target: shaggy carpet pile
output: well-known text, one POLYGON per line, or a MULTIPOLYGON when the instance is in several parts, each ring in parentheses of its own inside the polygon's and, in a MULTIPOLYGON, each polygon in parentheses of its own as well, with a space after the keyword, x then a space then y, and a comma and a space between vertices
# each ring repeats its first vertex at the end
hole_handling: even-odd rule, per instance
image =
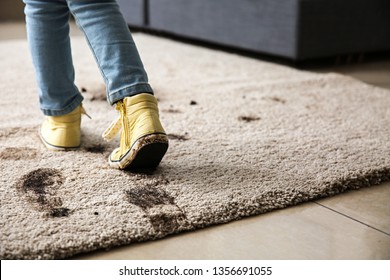
POLYGON ((119 143, 118 139, 113 143, 104 143, 100 135, 118 114, 106 101, 103 81, 84 38, 73 38, 72 42, 77 84, 85 97, 84 106, 93 119, 82 118, 82 146, 78 151, 60 152, 49 152, 40 141, 37 131, 43 117, 39 109, 35 80, 26 41, 7 41, 0 43, 0 59, 2 92, 0 102, 0 258, 5 259, 58 259, 93 250, 159 238, 178 232, 206 227, 340 193, 347 190, 370 186, 390 179, 390 92, 337 74, 316 74, 209 49, 189 45, 147 35, 135 34, 134 36, 159 102, 161 118, 170 139, 170 147, 158 170, 147 173, 132 173, 111 169, 107 163, 107 156, 119 143))

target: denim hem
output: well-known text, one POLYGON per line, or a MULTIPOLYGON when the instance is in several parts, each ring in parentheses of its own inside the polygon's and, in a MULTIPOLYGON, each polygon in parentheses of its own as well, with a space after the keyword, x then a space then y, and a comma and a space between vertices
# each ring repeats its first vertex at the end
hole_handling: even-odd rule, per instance
POLYGON ((145 84, 138 84, 127 87, 112 93, 108 93, 108 102, 112 105, 118 101, 124 99, 122 98, 133 96, 142 93, 148 93, 153 94, 153 90, 151 86, 147 83, 143 83, 145 84))
POLYGON ((83 96, 79 95, 77 95, 72 102, 63 109, 57 110, 59 109, 45 109, 41 108, 41 112, 42 111, 44 115, 49 116, 61 116, 67 114, 71 112, 79 106, 83 100, 84 99, 83 96))

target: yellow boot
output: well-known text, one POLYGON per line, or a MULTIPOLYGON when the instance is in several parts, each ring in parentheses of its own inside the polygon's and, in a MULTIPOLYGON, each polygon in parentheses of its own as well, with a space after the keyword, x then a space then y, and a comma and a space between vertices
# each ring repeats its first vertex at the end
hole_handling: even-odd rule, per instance
POLYGON ((103 134, 103 138, 107 141, 111 141, 122 128, 120 136, 120 147, 114 150, 109 157, 109 162, 110 166, 121 169, 145 169, 156 168, 165 154, 168 148, 168 138, 160 122, 157 101, 153 95, 144 93, 131 97, 127 97, 121 100, 116 103, 116 110, 119 110, 120 115, 103 134))
POLYGON ((80 144, 81 132, 80 128, 81 120, 81 114, 86 114, 85 110, 83 109, 82 104, 75 109, 71 112, 65 115, 59 116, 46 116, 44 121, 41 127, 39 132, 41 140, 45 144, 48 149, 56 151, 79 148, 80 144))

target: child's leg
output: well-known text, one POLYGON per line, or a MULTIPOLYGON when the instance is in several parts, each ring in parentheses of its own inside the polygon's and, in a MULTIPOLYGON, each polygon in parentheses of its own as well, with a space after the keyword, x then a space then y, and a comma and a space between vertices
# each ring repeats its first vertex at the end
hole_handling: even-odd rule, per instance
POLYGON ((70 14, 67 4, 65 0, 23 0, 26 5, 25 9, 28 39, 30 49, 38 83, 40 106, 44 114, 50 116, 58 116, 68 114, 78 107, 83 99, 74 83, 74 72, 71 54, 68 22, 70 14))
POLYGON ((112 104, 126 97, 135 95, 141 93, 154 93, 148 82, 148 78, 134 42, 127 25, 123 17, 115 0, 92 0, 88 1, 72 0, 67 0, 70 10, 76 19, 77 23, 84 33, 93 52, 102 74, 105 80, 107 89, 107 98, 110 104, 112 104))
POLYGON ((105 80, 107 89, 107 98, 110 104, 116 103, 116 108, 119 112, 120 116, 103 135, 106 140, 112 140, 121 128, 120 147, 114 150, 109 157, 109 162, 111 166, 122 169, 155 168, 160 162, 168 148, 168 139, 160 122, 156 97, 148 93, 153 93, 148 81, 147 75, 145 71, 134 42, 115 0, 67 0, 70 10, 75 17, 78 24, 85 34, 105 80))

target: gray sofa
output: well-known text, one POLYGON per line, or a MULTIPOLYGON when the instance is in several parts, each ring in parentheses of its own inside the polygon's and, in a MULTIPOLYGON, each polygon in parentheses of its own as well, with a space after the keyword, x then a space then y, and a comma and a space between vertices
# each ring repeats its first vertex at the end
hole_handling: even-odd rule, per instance
POLYGON ((172 34, 231 47, 284 57, 295 60, 302 60, 333 56, 343 54, 375 52, 390 50, 390 0, 191 0, 118 0, 121 10, 130 26, 166 32, 172 34))

